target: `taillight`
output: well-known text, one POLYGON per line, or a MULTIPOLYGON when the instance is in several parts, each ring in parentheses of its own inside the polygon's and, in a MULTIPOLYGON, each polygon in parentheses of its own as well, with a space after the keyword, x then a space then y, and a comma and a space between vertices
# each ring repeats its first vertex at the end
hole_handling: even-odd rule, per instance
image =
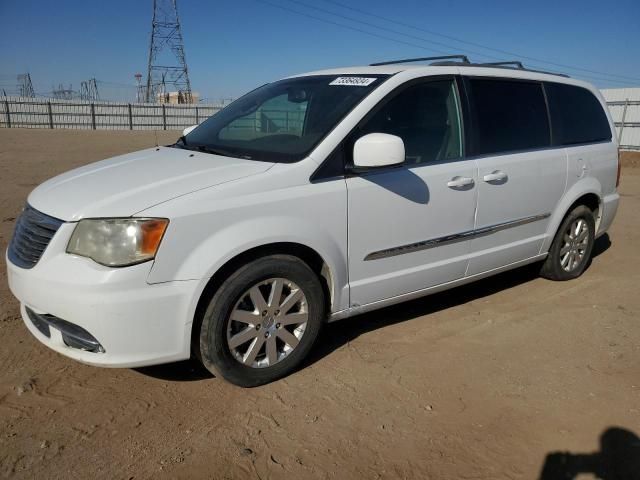
POLYGON ((618 149, 618 162, 617 171, 616 188, 618 187, 620 183, 621 171, 621 151, 622 150, 618 149))

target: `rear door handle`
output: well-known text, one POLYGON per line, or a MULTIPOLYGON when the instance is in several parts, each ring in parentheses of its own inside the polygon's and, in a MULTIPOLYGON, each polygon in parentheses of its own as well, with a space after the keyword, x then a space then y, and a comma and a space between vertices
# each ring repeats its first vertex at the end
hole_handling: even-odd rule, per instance
POLYGON ((506 181, 508 177, 507 174, 499 170, 496 170, 489 174, 484 175, 483 180, 488 183, 493 182, 499 182, 506 181))
POLYGON ((473 178, 456 176, 451 179, 446 185, 450 188, 457 188, 474 185, 475 182, 474 182, 473 178))

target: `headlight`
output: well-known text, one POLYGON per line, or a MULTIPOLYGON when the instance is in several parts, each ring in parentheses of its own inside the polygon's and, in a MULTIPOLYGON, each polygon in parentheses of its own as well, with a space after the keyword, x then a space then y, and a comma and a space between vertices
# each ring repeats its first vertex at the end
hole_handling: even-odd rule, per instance
POLYGON ((71 237, 67 247, 67 253, 88 257, 105 266, 117 267, 130 265, 143 262, 154 258, 169 221, 165 219, 143 218, 115 218, 113 219, 88 219, 79 221, 71 237))

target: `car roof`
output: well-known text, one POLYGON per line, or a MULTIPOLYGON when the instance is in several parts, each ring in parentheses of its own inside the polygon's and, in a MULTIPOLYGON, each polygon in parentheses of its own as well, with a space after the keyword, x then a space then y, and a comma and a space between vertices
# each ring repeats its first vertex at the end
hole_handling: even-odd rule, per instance
POLYGON ((319 70, 292 76, 288 78, 317 75, 393 75, 405 72, 426 76, 442 74, 450 74, 454 71, 461 75, 525 79, 561 83, 579 86, 592 90, 597 90, 591 84, 564 75, 525 69, 483 65, 479 64, 449 63, 445 65, 433 65, 396 63, 381 65, 355 66, 319 70))

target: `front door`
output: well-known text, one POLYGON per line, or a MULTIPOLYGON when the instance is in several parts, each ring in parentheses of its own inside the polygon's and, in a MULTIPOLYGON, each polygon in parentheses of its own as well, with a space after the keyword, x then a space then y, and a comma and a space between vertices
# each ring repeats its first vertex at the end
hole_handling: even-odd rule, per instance
POLYGON ((406 162, 402 167, 373 171, 347 178, 348 208, 349 276, 352 306, 360 306, 434 286, 464 277, 468 262, 469 246, 464 234, 473 230, 476 201, 477 168, 475 160, 463 160, 460 110, 458 88, 453 77, 413 82, 393 92, 374 109, 352 135, 353 141, 369 133, 385 133, 400 136, 405 144, 406 162))

